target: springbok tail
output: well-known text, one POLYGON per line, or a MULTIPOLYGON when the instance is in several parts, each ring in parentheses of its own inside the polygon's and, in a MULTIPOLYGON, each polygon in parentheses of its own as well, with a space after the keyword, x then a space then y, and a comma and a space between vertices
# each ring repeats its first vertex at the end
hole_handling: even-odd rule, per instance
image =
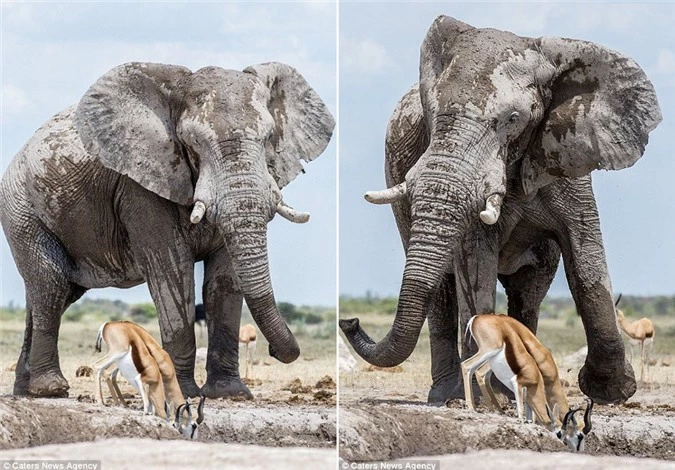
POLYGON ((471 329, 474 319, 478 316, 476 315, 475 315, 469 319, 465 333, 465 342, 468 342, 468 340, 469 334, 473 340, 474 337, 471 329))
POLYGON ((96 352, 101 352, 102 348, 103 332, 104 328, 108 322, 104 322, 100 327, 96 338, 95 346, 96 352))

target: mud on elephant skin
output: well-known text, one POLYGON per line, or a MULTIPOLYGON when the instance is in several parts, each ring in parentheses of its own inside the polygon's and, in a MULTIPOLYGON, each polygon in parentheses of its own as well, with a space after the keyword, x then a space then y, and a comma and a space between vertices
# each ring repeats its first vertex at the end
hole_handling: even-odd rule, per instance
MULTIPOLYGON (((567 279, 586 333, 590 351, 580 377, 581 390, 600 403, 623 402, 635 392, 635 378, 624 358, 624 348, 614 317, 611 287, 590 174, 594 169, 619 170, 631 166, 643 155, 649 134, 662 120, 654 88, 638 65, 631 59, 602 46, 585 41, 550 37, 528 38, 493 29, 480 29, 443 15, 434 21, 421 47, 419 83, 412 87, 399 102, 387 126, 385 171, 388 189, 366 193, 366 199, 372 203, 391 204, 407 256, 397 310, 391 329, 381 341, 375 343, 353 322, 340 323, 355 350, 368 362, 382 366, 398 365, 412 353, 425 318, 430 324, 433 386, 428 400, 439 401, 461 395, 459 341, 471 316, 494 311, 497 279, 504 285, 508 298, 508 313, 536 332, 539 307, 553 279, 562 254, 567 279)), ((461 356, 468 357, 475 346, 463 339, 461 356)))
POLYGON ((303 171, 301 160, 308 162, 318 157, 329 143, 335 122, 322 100, 295 68, 279 63, 258 64, 239 71, 209 66, 193 72, 182 66, 148 63, 128 63, 108 71, 91 86, 77 105, 60 112, 44 124, 13 159, 0 184, 0 219, 19 271, 25 282, 27 311, 25 337, 17 369, 14 393, 44 396, 65 396, 69 387, 60 369, 57 345, 61 314, 88 289, 114 286, 124 288, 147 282, 158 312, 162 342, 174 362, 183 394, 194 397, 200 391, 194 380, 195 349, 194 324, 194 263, 205 261, 203 292, 208 324, 207 391, 211 397, 235 394, 250 396, 238 373, 238 331, 244 298, 274 357, 287 364, 299 356, 299 346, 277 309, 270 277, 267 248, 267 224, 277 213, 295 223, 307 222, 308 214, 297 212, 283 202, 281 189, 303 171))

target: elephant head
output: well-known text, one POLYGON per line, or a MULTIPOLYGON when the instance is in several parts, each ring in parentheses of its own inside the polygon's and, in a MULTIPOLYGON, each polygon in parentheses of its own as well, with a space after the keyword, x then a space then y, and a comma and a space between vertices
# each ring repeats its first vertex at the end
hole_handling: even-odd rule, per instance
POLYGON ((417 103, 411 103, 415 89, 401 103, 410 105, 409 115, 418 112, 416 120, 425 127, 428 146, 400 183, 388 189, 365 194, 367 200, 378 203, 390 203, 404 199, 410 204, 411 224, 404 272, 394 324, 384 339, 376 343, 359 327, 358 319, 344 320, 340 324, 356 351, 370 363, 380 366, 393 366, 405 360, 413 351, 434 293, 457 253, 459 244, 469 229, 477 223, 494 224, 498 222, 501 204, 506 196, 525 201, 534 197, 539 189, 559 179, 580 177, 596 169, 618 170, 633 165, 642 155, 650 132, 660 121, 661 117, 654 89, 639 66, 630 58, 590 42, 558 38, 526 38, 493 29, 478 29, 449 17, 441 16, 431 26, 421 48, 419 92, 417 103))
POLYGON ((114 68, 99 79, 82 97, 75 114, 75 125, 88 152, 97 157, 104 166, 129 177, 150 191, 181 206, 193 207, 191 221, 198 224, 203 217, 218 227, 223 236, 242 291, 253 316, 270 344, 270 354, 283 362, 291 362, 299 356, 298 345, 277 309, 270 277, 267 248, 267 224, 277 212, 292 221, 305 222, 308 214, 297 213, 283 203, 280 190, 302 171, 300 160, 311 161, 321 154, 331 138, 334 121, 325 105, 300 74, 290 66, 277 63, 269 63, 248 67, 242 72, 213 67, 203 68, 193 73, 184 67, 149 63, 131 63, 114 68))

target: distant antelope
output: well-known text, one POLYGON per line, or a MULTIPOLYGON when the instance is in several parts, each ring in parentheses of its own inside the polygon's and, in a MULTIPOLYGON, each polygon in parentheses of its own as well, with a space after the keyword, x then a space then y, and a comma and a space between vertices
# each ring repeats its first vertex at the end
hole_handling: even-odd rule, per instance
POLYGON ((244 378, 248 378, 249 364, 252 370, 253 357, 254 357, 257 336, 255 327, 251 324, 246 324, 240 328, 239 335, 239 346, 244 346, 245 348, 244 356, 245 362, 245 371, 244 378))
POLYGON ((104 371, 115 363, 116 367, 106 378, 113 400, 127 406, 116 382, 119 371, 129 383, 134 386, 141 396, 145 414, 155 414, 168 421, 172 421, 173 426, 183 435, 192 439, 197 438, 197 425, 203 421, 203 411, 204 397, 202 396, 198 406, 196 423, 193 419, 190 402, 184 398, 177 380, 173 363, 168 354, 147 331, 138 325, 127 321, 103 323, 99 329, 96 341, 96 351, 100 352, 103 341, 108 347, 107 355, 96 362, 95 398, 100 404, 104 404, 101 388, 101 379, 104 371))
POLYGON ((616 315, 620 328, 630 337, 629 341, 631 353, 631 364, 634 359, 634 348, 639 345, 640 347, 640 359, 641 363, 640 374, 640 380, 644 381, 644 366, 647 365, 647 375, 649 378, 649 355, 652 348, 655 333, 653 324, 651 320, 645 317, 629 323, 621 310, 617 308, 622 296, 621 293, 615 303, 616 315))
POLYGON ((523 421, 525 413, 531 421, 533 412, 538 421, 571 449, 575 451, 583 451, 585 444, 584 439, 592 429, 591 416, 593 405, 592 399, 588 405, 584 416, 585 424, 581 430, 574 416, 580 409, 570 409, 559 378, 558 368, 550 351, 542 345, 533 333, 521 323, 507 315, 484 314, 472 317, 469 321, 467 329, 478 345, 478 353, 462 363, 466 403, 470 410, 475 410, 471 383, 474 373, 483 395, 489 402, 490 407, 501 410, 490 383, 492 373, 515 394, 518 417, 523 421))

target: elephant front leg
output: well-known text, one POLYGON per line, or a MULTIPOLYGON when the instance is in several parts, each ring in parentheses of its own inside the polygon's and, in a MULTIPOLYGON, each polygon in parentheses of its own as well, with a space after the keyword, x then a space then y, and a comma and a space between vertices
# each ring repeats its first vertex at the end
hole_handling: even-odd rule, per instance
POLYGON ((167 351, 173 361, 178 382, 185 397, 194 397, 199 395, 200 390, 195 381, 194 372, 196 348, 194 329, 195 313, 194 290, 194 263, 186 252, 181 257, 178 252, 173 252, 171 256, 164 257, 164 261, 155 261, 148 272, 147 281, 150 292, 157 309, 163 348, 167 351))
POLYGON ((206 383, 202 388, 202 393, 209 398, 231 397, 240 396, 250 400, 254 397, 239 376, 239 332, 243 302, 243 295, 238 286, 235 275, 225 248, 205 260, 205 277, 203 289, 203 296, 208 330, 207 379, 206 383))
POLYGON ((457 301, 455 285, 455 276, 449 273, 444 276, 434 301, 431 305, 427 316, 430 335, 432 386, 428 394, 428 403, 442 403, 452 398, 460 398, 464 397, 461 374, 461 363, 458 348, 458 322, 457 301))
POLYGON ((588 353, 585 363, 579 374, 579 384, 582 392, 601 404, 624 402, 636 392, 636 383, 632 367, 625 357, 624 345, 617 324, 613 299, 597 213, 594 209, 591 214, 582 214, 581 220, 585 226, 577 227, 571 221, 568 225, 569 239, 562 238, 563 257, 567 279, 574 299, 577 311, 581 317, 585 330, 588 347, 588 353))

